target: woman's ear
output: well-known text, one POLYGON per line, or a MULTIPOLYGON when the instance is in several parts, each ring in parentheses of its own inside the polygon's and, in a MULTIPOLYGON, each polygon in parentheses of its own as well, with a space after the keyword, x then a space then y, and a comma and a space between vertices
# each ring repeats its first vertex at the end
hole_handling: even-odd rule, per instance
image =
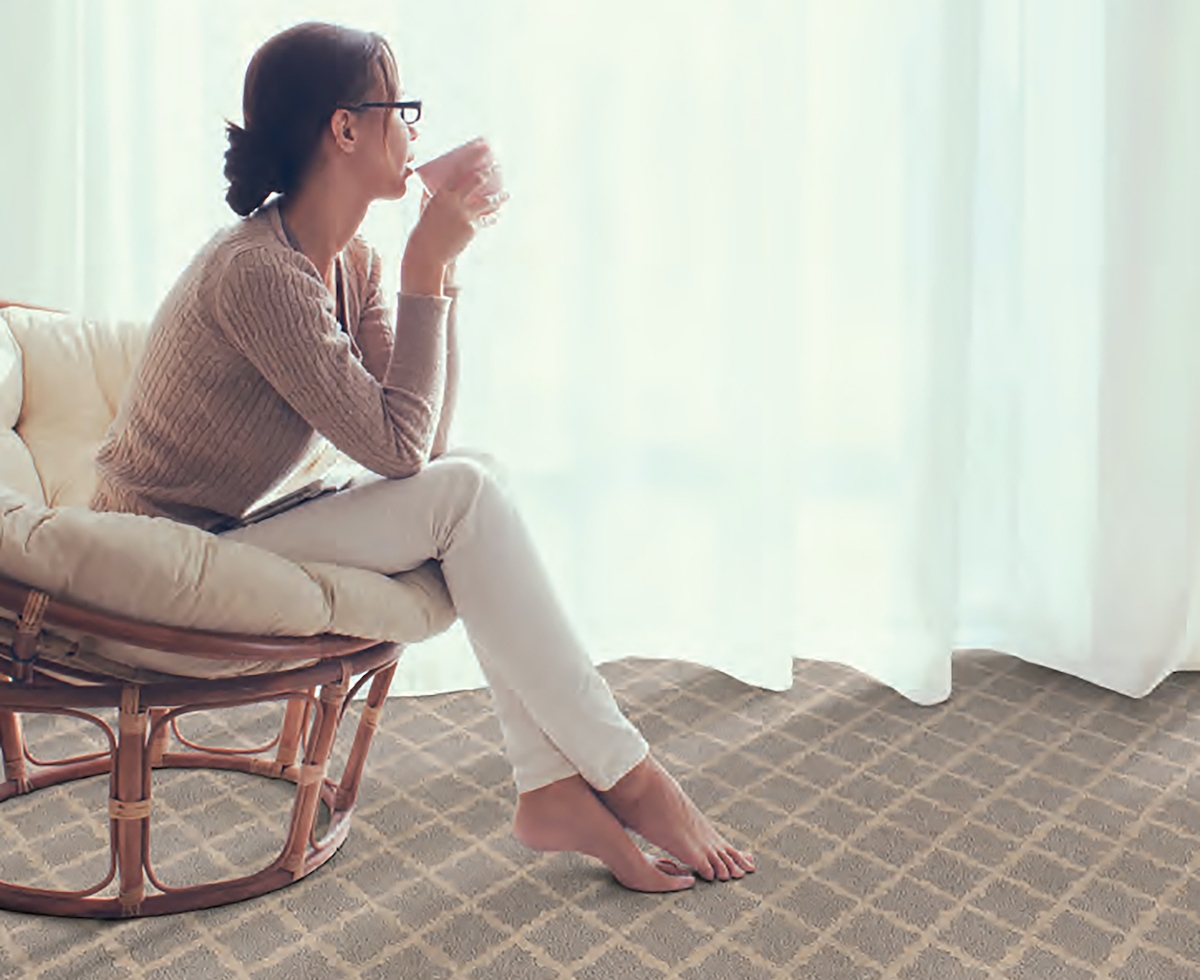
POLYGON ((352 114, 347 110, 337 110, 332 116, 330 124, 331 132, 337 144, 344 149, 352 148, 355 138, 354 128, 352 124, 352 114))

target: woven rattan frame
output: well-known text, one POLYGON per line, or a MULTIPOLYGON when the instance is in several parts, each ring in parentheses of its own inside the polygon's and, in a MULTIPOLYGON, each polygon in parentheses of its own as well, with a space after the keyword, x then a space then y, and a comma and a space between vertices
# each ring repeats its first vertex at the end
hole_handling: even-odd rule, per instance
POLYGON ((346 839, 369 746, 395 670, 399 648, 392 643, 330 635, 301 638, 240 636, 154 626, 80 607, 14 581, 0 577, 0 606, 19 616, 13 641, 0 647, 0 741, 5 779, 0 785, 0 801, 80 778, 109 773, 110 866, 106 878, 86 889, 61 891, 0 882, 0 908, 51 915, 108 918, 157 915, 217 906, 271 892, 304 877, 329 860, 346 839), (177 888, 161 883, 150 862, 153 769, 171 767, 229 769, 292 782, 297 788, 281 853, 265 868, 243 877, 177 888), (143 683, 124 680, 40 656, 44 631, 55 626, 153 649, 229 661, 314 661, 310 666, 216 679, 180 677, 143 683), (253 750, 200 746, 179 735, 176 719, 187 712, 275 701, 287 701, 279 737, 253 750), (67 714, 97 724, 108 742, 108 750, 58 760, 33 760, 23 739, 20 716, 31 713, 67 714), (354 694, 369 681, 370 686, 344 770, 336 783, 325 774, 339 724, 354 694), (118 708, 117 732, 87 709, 118 708), (321 801, 331 814, 328 829, 319 841, 314 832, 321 801), (115 880, 117 895, 100 896, 115 880))

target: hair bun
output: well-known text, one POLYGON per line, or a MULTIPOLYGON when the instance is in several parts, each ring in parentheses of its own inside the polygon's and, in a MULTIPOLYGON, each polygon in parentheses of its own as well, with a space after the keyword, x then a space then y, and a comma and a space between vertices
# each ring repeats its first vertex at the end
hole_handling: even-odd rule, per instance
POLYGON ((272 191, 282 190, 277 166, 268 147, 259 139, 254 131, 242 128, 232 123, 227 123, 228 148, 225 153, 224 175, 230 184, 225 200, 238 215, 246 216, 258 208, 272 191))

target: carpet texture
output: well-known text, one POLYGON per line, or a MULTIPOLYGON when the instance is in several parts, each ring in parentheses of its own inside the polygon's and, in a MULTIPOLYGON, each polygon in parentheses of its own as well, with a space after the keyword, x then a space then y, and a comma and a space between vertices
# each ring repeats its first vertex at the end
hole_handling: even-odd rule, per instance
MULTIPOLYGON (((924 709, 845 667, 797 661, 794 689, 780 694, 750 688, 718 673, 678 662, 626 661, 602 667, 622 704, 668 766, 731 839, 755 851, 760 871, 738 883, 705 884, 668 897, 630 894, 587 858, 527 853, 508 834, 514 793, 486 691, 388 701, 374 746, 350 839, 330 865, 285 891, 238 905, 176 917, 111 923, 0 913, 0 976, 43 980, 397 978, 645 980, 765 980, 774 976, 815 980, 1200 980, 1200 675, 1176 675, 1145 700, 1132 700, 1001 654, 970 652, 956 655, 954 695, 946 704, 924 709)), ((171 885, 234 874, 267 862, 279 845, 290 788, 238 773, 156 772, 153 853, 160 876, 171 885)), ((105 784, 100 777, 0 805, 0 877, 76 887, 104 875, 105 784)), ((280 717, 274 708, 193 717, 185 735, 251 744, 280 717)), ((76 721, 26 717, 36 754, 81 752, 76 721)))

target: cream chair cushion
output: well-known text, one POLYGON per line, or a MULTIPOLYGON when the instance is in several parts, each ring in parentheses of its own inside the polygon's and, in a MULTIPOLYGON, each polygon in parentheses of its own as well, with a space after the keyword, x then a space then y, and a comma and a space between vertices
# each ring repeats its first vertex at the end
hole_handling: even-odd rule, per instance
POLYGON ((145 344, 147 325, 136 322, 100 322, 73 316, 6 307, 1 313, 21 351, 23 366, 23 396, 16 431, 30 451, 41 480, 44 501, 54 506, 67 505, 86 506, 97 483, 93 457, 115 414, 125 388, 145 344))
POLYGON ((35 499, 44 499, 41 482, 32 455, 25 443, 14 430, 21 413, 23 401, 23 357, 21 349, 9 328, 7 319, 0 315, 0 483, 35 499))
MULTIPOLYGON (((130 514, 92 512, 86 506, 95 485, 94 454, 107 430, 144 345, 147 326, 135 323, 99 323, 67 315, 4 307, 0 312, 0 574, 81 605, 157 625, 255 635, 309 636, 325 632, 404 643, 415 642, 447 629, 456 616, 436 561, 394 576, 324 563, 294 563, 264 549, 226 539, 182 523, 130 514)), ((92 648, 102 656, 157 671, 200 677, 261 670, 273 664, 230 664, 97 640, 92 648)))

